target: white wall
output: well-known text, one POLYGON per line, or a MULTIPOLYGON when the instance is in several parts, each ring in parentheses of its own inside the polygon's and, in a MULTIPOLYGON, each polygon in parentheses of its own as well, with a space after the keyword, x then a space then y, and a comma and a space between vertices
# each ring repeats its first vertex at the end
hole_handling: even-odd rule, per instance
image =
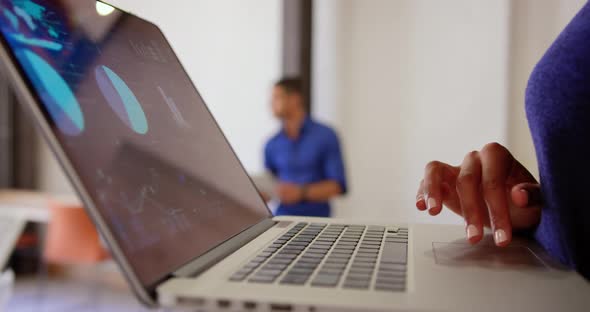
MULTIPOLYGON (((337 215, 358 218, 386 218, 397 221, 432 221, 414 209, 416 189, 426 163, 434 159, 455 163, 461 160, 466 152, 492 140, 504 142, 506 127, 505 91, 508 1, 431 1, 323 0, 316 2, 315 20, 316 34, 315 49, 316 80, 314 102, 319 117, 329 120, 339 128, 345 151, 351 192, 337 207, 337 215)), ((454 217, 446 214, 435 220, 446 222, 458 222, 454 217)))
MULTIPOLYGON (((154 22, 159 25, 173 46, 194 82, 248 171, 255 174, 263 172, 262 148, 266 140, 276 129, 277 125, 270 114, 269 95, 272 84, 280 76, 282 8, 280 0, 253 0, 249 1, 229 0, 177 0, 157 1, 113 0, 112 4, 154 22)), ((70 191, 70 187, 50 153, 43 145, 40 155, 40 184, 42 189, 52 192, 62 193, 70 191)))
POLYGON ((582 0, 550 1, 420 0, 319 0, 315 2, 314 75, 314 114, 338 127, 342 138, 348 166, 351 193, 337 204, 337 215, 358 218, 385 218, 396 221, 460 223, 460 219, 448 213, 434 219, 414 209, 416 189, 426 163, 434 159, 457 164, 462 161, 464 154, 493 140, 508 145, 527 164, 535 166, 532 146, 519 145, 530 139, 524 116, 522 96, 528 73, 542 52, 579 7, 582 0))

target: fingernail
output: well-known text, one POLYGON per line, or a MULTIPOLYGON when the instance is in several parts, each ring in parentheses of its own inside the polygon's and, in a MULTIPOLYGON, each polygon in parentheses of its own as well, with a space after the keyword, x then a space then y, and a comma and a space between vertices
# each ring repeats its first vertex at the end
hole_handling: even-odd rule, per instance
POLYGON ((467 238, 470 239, 474 237, 479 235, 479 231, 477 227, 474 225, 472 224, 467 227, 467 238))
POLYGON ((432 208, 436 207, 436 202, 435 198, 429 197, 431 198, 428 198, 427 204, 429 211, 432 208))
POLYGON ((496 230, 494 234, 494 239, 496 244, 499 245, 507 241, 507 236, 505 231, 501 229, 497 230, 496 230))

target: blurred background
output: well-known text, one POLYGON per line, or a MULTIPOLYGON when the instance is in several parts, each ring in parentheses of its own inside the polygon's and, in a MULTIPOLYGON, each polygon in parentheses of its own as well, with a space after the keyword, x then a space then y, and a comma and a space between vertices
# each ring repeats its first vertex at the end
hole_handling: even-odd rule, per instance
MULTIPOLYGON (((341 136, 350 192, 335 203, 334 216, 342 217, 389 219, 396 222, 461 222, 450 214, 433 219, 413 209, 415 192, 426 162, 435 159, 459 164, 468 151, 481 148, 487 142, 496 141, 506 145, 531 171, 536 172, 535 156, 524 112, 524 93, 529 73, 550 44, 585 1, 581 0, 509 0, 491 1, 451 0, 442 2, 430 0, 283 0, 193 0, 147 1, 113 0, 112 4, 155 22, 165 33, 249 173, 255 176, 264 173, 262 150, 266 141, 280 126, 270 113, 270 93, 273 83, 284 74, 296 74, 309 81, 312 116, 332 126, 341 136)), ((73 192, 44 142, 38 141, 39 151, 35 160, 35 185, 47 192, 61 194, 73 192)))
MULTIPOLYGON (((263 152, 265 143, 281 127, 270 112, 271 89, 276 80, 285 75, 298 75, 304 83, 304 92, 314 118, 333 127, 339 134, 346 164, 349 193, 334 203, 334 216, 359 219, 375 219, 406 222, 462 223, 460 219, 447 212, 436 218, 418 212, 414 207, 416 189, 426 163, 432 159, 458 164, 466 153, 494 140, 504 144, 533 172, 537 172, 534 150, 524 112, 524 94, 529 74, 546 49, 586 0, 443 0, 184 0, 150 1, 112 0, 112 4, 156 23, 163 30, 248 172, 254 177, 265 175, 263 152)), ((72 188, 46 145, 35 133, 27 118, 22 114, 7 81, 0 82, 0 96, 4 105, 0 107, 0 188, 36 190, 56 198, 75 198, 72 188)), ((21 284, 19 302, 9 306, 16 309, 29 300, 27 288, 21 284)))

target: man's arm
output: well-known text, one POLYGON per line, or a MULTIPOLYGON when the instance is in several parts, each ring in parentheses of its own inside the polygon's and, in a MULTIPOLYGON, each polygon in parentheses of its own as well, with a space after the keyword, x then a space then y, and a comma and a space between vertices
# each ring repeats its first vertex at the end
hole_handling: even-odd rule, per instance
POLYGON ((343 193, 341 183, 333 180, 327 180, 304 185, 300 185, 289 183, 279 183, 277 191, 278 195, 282 202, 286 204, 291 204, 304 201, 311 202, 325 202, 343 193))
POLYGON ((332 198, 342 194, 343 190, 339 182, 331 180, 322 181, 302 186, 302 200, 312 202, 325 202, 331 200, 332 198))

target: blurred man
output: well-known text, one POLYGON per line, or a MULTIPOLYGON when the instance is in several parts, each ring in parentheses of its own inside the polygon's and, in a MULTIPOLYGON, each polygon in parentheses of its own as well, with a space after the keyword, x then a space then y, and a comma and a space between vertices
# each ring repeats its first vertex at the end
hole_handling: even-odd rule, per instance
POLYGON ((298 78, 283 78, 274 85, 272 92, 272 112, 281 121, 282 127, 278 133, 267 143, 265 150, 265 166, 278 180, 276 195, 280 203, 275 215, 321 216, 326 217, 330 216, 331 210, 329 202, 332 198, 345 193, 347 188, 345 176, 345 171, 338 137, 332 129, 311 119, 306 109, 302 94, 301 83, 298 78))

